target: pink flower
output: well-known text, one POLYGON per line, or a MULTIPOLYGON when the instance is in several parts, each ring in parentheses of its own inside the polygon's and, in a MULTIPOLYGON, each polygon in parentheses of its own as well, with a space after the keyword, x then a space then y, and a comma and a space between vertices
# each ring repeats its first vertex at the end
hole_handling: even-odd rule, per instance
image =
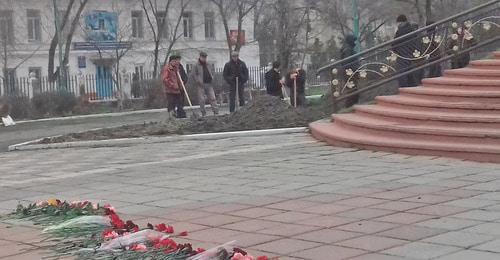
POLYGON ((111 213, 115 213, 116 212, 114 206, 113 208, 110 204, 106 204, 102 207, 111 213))
POLYGON ((119 234, 113 230, 109 230, 111 229, 103 231, 102 235, 104 239, 113 239, 119 237, 119 234))
POLYGON ((44 207, 48 205, 48 202, 46 201, 38 201, 37 203, 36 201, 36 206, 39 207, 44 207))
POLYGON ((145 252, 147 251, 147 247, 143 244, 137 244, 130 247, 131 252, 132 251, 145 252))
POLYGON ((235 253, 231 259, 232 260, 255 260, 253 259, 255 258, 250 255, 244 255, 241 253, 235 253))

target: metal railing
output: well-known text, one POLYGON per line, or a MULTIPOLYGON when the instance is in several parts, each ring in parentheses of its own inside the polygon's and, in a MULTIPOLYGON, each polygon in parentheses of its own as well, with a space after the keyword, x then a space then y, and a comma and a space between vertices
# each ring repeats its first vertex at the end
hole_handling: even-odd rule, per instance
MULTIPOLYGON (((11 96, 31 98, 42 93, 54 93, 63 91, 76 97, 84 97, 90 101, 112 101, 117 99, 118 91, 117 83, 119 83, 127 98, 136 99, 144 98, 148 94, 150 90, 156 87, 161 87, 161 81, 150 72, 146 72, 141 74, 128 73, 122 74, 115 80, 111 74, 103 75, 92 74, 78 75, 67 75, 64 89, 59 88, 56 81, 51 81, 48 77, 44 76, 39 78, 31 77, 9 78, 5 80, 0 80, 0 96, 11 96)), ((267 71, 267 67, 249 67, 249 80, 246 88, 254 90, 265 90, 265 74, 267 71)), ((224 91, 226 82, 225 84, 222 75, 223 68, 216 68, 213 85, 220 91, 224 91)), ((328 82, 323 82, 311 72, 306 83, 310 86, 318 86, 328 84, 328 82)), ((186 85, 190 89, 191 83, 186 85)))
POLYGON ((413 31, 407 34, 328 65, 322 67, 317 70, 317 74, 331 69, 333 96, 338 101, 378 88, 392 81, 399 80, 401 86, 418 86, 423 77, 432 77, 439 76, 443 69, 444 62, 452 60, 453 68, 462 66, 468 63, 470 52, 489 47, 492 51, 499 47, 500 35, 500 0, 495 0, 478 6, 432 24, 413 31))

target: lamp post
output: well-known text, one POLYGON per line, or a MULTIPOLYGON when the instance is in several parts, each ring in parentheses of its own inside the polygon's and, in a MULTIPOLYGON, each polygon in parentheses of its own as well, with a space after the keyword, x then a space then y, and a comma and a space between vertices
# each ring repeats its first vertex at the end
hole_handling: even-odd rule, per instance
POLYGON ((54 11, 55 25, 55 31, 57 35, 58 39, 59 61, 59 62, 58 85, 59 89, 65 89, 65 75, 66 77, 65 71, 65 67, 63 63, 63 53, 62 42, 61 23, 57 6, 57 4, 56 0, 53 0, 54 11))
POLYGON ((356 0, 352 0, 352 7, 353 27, 353 33, 356 38, 356 52, 358 52, 361 50, 360 41, 359 15, 358 6, 358 1, 356 0))

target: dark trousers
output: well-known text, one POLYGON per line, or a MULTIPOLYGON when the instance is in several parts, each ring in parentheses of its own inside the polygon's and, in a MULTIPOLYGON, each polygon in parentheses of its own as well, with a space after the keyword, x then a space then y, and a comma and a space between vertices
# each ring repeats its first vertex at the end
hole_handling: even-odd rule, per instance
POLYGON ((168 112, 176 111, 177 114, 180 110, 183 111, 183 95, 181 94, 174 94, 168 93, 166 94, 167 98, 167 106, 168 112))
MULTIPOLYGON (((230 111, 231 113, 235 111, 236 100, 236 85, 231 85, 229 88, 229 95, 230 111)), ((240 106, 244 106, 245 105, 244 94, 244 85, 239 85, 238 88, 239 102, 240 106)))
MULTIPOLYGON (((306 102, 305 93, 303 93, 297 92, 297 107, 301 106, 305 106, 306 104, 306 102)), ((295 98, 293 89, 291 89, 290 94, 290 99, 291 105, 295 107, 295 98)))

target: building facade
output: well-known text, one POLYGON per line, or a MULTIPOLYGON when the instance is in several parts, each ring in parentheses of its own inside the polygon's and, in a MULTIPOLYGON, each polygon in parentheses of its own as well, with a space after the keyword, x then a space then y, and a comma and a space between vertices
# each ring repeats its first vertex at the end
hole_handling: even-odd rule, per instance
MULTIPOLYGON (((71 45, 67 68, 69 75, 78 75, 95 74, 97 77, 112 73, 113 66, 119 61, 119 70, 124 73, 145 73, 153 70, 155 45, 154 36, 157 32, 156 22, 162 22, 161 15, 153 16, 153 10, 164 13, 166 1, 145 0, 145 8, 142 0, 89 0, 76 25, 71 45), (151 7, 150 2, 156 5, 151 7)), ((48 75, 49 48, 56 28, 53 0, 1 0, 0 5, 0 31, 2 50, 0 63, 5 77, 27 77, 31 74, 41 78, 48 75)), ((173 0, 165 16, 166 20, 159 47, 159 60, 162 64, 169 49, 183 56, 183 63, 189 68, 196 63, 200 50, 209 53, 209 62, 215 67, 222 67, 229 58, 229 54, 224 26, 217 8, 208 0, 191 0, 182 13, 181 0, 173 0)), ((241 58, 250 66, 259 66, 259 46, 253 38, 253 15, 249 14, 243 24, 245 35, 245 44, 241 51, 241 58)), ((62 19, 70 0, 57 0, 58 14, 62 19)), ((235 17, 229 17, 229 30, 237 30, 237 21, 235 17)), ((69 25, 63 28, 62 36, 67 38, 69 25)), ((58 49, 56 48, 55 68, 58 66, 58 49)), ((70 17, 75 15, 77 4, 71 11, 70 17)))

